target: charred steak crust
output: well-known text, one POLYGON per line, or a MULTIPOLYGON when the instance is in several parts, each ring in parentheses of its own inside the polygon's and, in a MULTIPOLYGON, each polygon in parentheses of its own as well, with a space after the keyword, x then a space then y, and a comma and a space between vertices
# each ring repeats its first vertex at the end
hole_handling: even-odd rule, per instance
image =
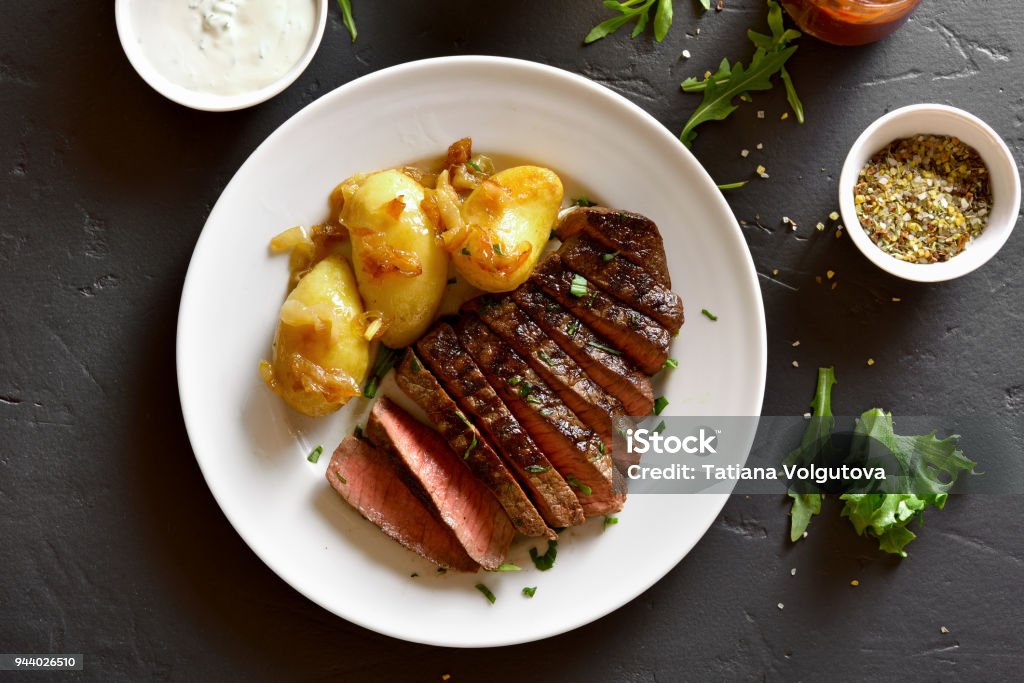
POLYGON ((575 208, 565 213, 556 228, 558 238, 565 241, 577 234, 584 233, 606 247, 607 251, 618 252, 627 259, 650 272, 666 288, 671 289, 672 285, 662 238, 656 224, 648 218, 639 214, 602 207, 575 208))
POLYGON ((557 253, 552 253, 540 262, 530 279, 557 301, 568 309, 607 341, 608 347, 623 355, 650 376, 660 371, 667 358, 671 336, 667 330, 649 317, 619 304, 588 282, 585 295, 577 296, 572 293, 572 285, 576 274, 564 264, 557 253))
POLYGON ((604 350, 602 341, 577 317, 533 284, 527 282, 512 295, 513 300, 547 334, 568 354, 575 360, 586 373, 606 391, 620 401, 627 414, 633 416, 644 416, 650 414, 653 408, 653 390, 650 379, 627 362, 623 357, 604 350))
POLYGON ((469 422, 433 374, 410 348, 396 372, 395 379, 399 388, 419 406, 446 439, 456 454, 462 454, 463 461, 497 498, 519 532, 526 536, 555 538, 556 534, 548 526, 515 478, 481 433, 469 422))
POLYGON ((515 417, 574 490, 587 517, 620 511, 625 498, 612 490, 613 467, 610 456, 598 434, 585 425, 543 381, 520 355, 513 351, 478 318, 464 318, 459 325, 460 341, 515 417))
POLYGON ((572 270, 582 275, 591 283, 626 305, 652 318, 663 326, 672 334, 677 333, 684 321, 683 304, 679 296, 659 282, 653 274, 614 251, 610 252, 595 240, 583 233, 568 239, 558 250, 563 263, 572 270))
POLYGON ((550 527, 558 528, 582 524, 585 518, 581 507, 572 490, 521 426, 495 392, 467 352, 460 345, 454 330, 447 323, 439 323, 417 342, 416 347, 418 354, 458 402, 459 407, 468 415, 487 437, 512 471, 531 495, 533 501, 550 527))
POLYGON ((502 564, 515 533, 512 523, 490 490, 465 466, 440 434, 418 421, 386 397, 381 397, 373 406, 366 428, 367 437, 406 470, 412 481, 411 489, 419 488, 425 496, 425 502, 452 531, 472 559, 485 569, 493 570, 502 564))
POLYGON ((393 460, 375 449, 369 442, 348 435, 334 452, 326 472, 328 482, 340 496, 363 516, 400 544, 439 566, 460 571, 475 572, 479 567, 469 556, 450 529, 411 490, 400 476, 393 460))
POLYGON ((612 437, 612 418, 626 414, 620 401, 601 388, 559 344, 546 333, 509 297, 479 307, 478 315, 498 336, 528 362, 531 366, 582 421, 601 435, 606 447, 610 448, 612 437))

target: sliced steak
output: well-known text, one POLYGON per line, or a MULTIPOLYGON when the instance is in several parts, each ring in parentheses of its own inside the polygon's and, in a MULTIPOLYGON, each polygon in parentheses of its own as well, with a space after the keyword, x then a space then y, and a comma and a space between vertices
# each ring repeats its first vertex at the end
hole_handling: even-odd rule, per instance
POLYGON ((581 277, 566 266, 556 252, 542 260, 531 276, 531 280, 606 340, 611 353, 620 353, 647 374, 652 375, 661 370, 668 357, 668 349, 671 337, 667 330, 649 317, 616 302, 587 281, 583 296, 577 296, 572 293, 574 278, 581 277))
POLYGON ((441 567, 470 572, 477 571, 478 567, 451 531, 410 488, 400 476, 397 466, 391 458, 372 447, 368 442, 348 435, 335 451, 327 468, 327 481, 360 514, 402 545, 441 567))
POLYGON ((581 367, 510 298, 487 302, 475 307, 481 319, 523 358, 527 359, 531 367, 582 421, 601 436, 606 446, 610 448, 612 439, 612 418, 626 414, 619 400, 612 396, 591 379, 581 367))
POLYGON ((542 517, 507 467, 486 440, 466 418, 433 374, 416 356, 410 347, 395 374, 396 383, 424 412, 445 438, 456 454, 462 454, 463 461, 476 476, 496 497, 518 531, 527 536, 545 536, 552 539, 558 537, 545 523, 542 517))
POLYGON ((374 403, 366 428, 367 437, 404 467, 411 476, 411 489, 419 494, 453 532, 471 558, 485 569, 493 570, 503 563, 515 533, 512 523, 495 496, 464 464, 439 433, 418 421, 386 397, 381 397, 374 403))
POLYGON ((648 316, 662 325, 672 334, 678 332, 684 321, 683 303, 679 296, 665 286, 650 272, 629 260, 623 254, 611 251, 584 233, 570 238, 557 250, 565 266, 580 274, 603 291, 635 310, 648 316))
POLYGON ((542 330, 576 361, 583 370, 608 393, 620 401, 627 414, 633 416, 648 416, 653 408, 653 392, 650 379, 628 363, 621 356, 603 350, 601 341, 575 316, 532 284, 526 283, 511 296, 516 304, 534 320, 542 330))
POLYGON ((608 251, 617 251, 627 259, 652 273, 664 287, 671 289, 671 280, 662 238, 655 223, 642 215, 600 207, 576 208, 563 214, 556 228, 556 235, 564 242, 576 234, 584 233, 606 247, 608 251))
POLYGON ((525 431, 495 392, 467 352, 462 348, 452 327, 441 322, 417 342, 416 348, 419 356, 454 397, 462 410, 472 418, 531 496, 534 503, 550 527, 558 528, 582 524, 585 520, 582 508, 572 490, 525 431))
POLYGON ((614 468, 609 454, 598 434, 584 425, 559 397, 550 389, 523 358, 513 351, 478 318, 463 318, 459 328, 460 341, 516 418, 558 471, 573 488, 587 517, 620 511, 626 497, 613 491, 612 474, 614 468))

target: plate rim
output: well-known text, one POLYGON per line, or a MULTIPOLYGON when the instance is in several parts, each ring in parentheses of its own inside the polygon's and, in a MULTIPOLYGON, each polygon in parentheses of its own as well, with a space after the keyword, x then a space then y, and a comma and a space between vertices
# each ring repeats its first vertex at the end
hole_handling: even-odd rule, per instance
POLYGON ((198 294, 195 290, 195 261, 208 234, 208 228, 223 209, 222 201, 242 173, 271 141, 298 124, 301 115, 331 106, 333 102, 375 81, 421 70, 487 66, 531 70, 542 77, 566 80, 599 94, 615 105, 627 110, 646 126, 654 130, 701 175, 707 186, 715 189, 706 198, 729 216, 731 229, 728 234, 740 243, 747 275, 741 285, 756 304, 758 343, 756 349, 759 370, 752 396, 756 398, 756 417, 762 413, 767 377, 767 332, 765 311, 758 275, 749 246, 731 208, 707 171, 692 152, 687 148, 656 118, 641 107, 607 86, 568 70, 524 59, 483 55, 454 55, 411 61, 374 71, 341 85, 294 112, 265 138, 244 160, 221 191, 200 232, 191 255, 181 291, 175 338, 176 379, 183 420, 192 451, 207 486, 222 514, 250 550, 281 580, 304 597, 328 612, 362 628, 397 640, 441 647, 475 648, 502 647, 539 641, 569 632, 605 617, 635 600, 675 569, 705 535, 728 501, 730 494, 702 494, 716 499, 711 505, 717 508, 692 542, 684 545, 671 565, 649 582, 632 587, 625 599, 611 607, 551 629, 540 629, 534 637, 457 644, 427 637, 415 638, 353 616, 341 614, 314 597, 309 591, 289 580, 277 561, 267 557, 241 528, 234 514, 223 504, 218 485, 213 482, 195 445, 183 380, 182 338, 188 303, 198 294))

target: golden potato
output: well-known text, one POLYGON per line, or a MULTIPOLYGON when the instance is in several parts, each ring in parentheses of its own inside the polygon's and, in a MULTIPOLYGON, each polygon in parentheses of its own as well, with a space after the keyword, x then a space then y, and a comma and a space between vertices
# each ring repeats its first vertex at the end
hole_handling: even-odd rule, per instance
POLYGON ((467 198, 461 207, 462 219, 466 227, 465 237, 453 252, 453 262, 458 272, 475 287, 488 292, 500 292, 513 290, 525 281, 532 271, 548 241, 563 198, 563 186, 558 176, 548 169, 534 166, 518 166, 499 172, 486 179, 467 198))
POLYGON ((360 292, 367 310, 381 311, 386 326, 381 341, 389 347, 400 348, 409 345, 423 334, 434 318, 446 289, 448 256, 440 245, 433 222, 421 208, 425 193, 424 187, 401 171, 389 169, 364 178, 355 193, 345 201, 341 220, 348 228, 352 239, 353 263, 360 292))
POLYGON ((352 397, 358 395, 369 364, 369 342, 364 338, 365 325, 362 306, 351 266, 340 256, 327 256, 301 279, 282 305, 279 325, 274 340, 272 361, 261 361, 259 371, 269 387, 297 411, 310 416, 322 416, 337 410, 352 397))

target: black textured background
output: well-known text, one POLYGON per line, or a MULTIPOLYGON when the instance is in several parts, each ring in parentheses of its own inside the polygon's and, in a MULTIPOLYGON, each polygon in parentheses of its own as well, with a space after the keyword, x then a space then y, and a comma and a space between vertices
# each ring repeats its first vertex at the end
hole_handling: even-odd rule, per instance
MULTIPOLYGON (((191 251, 208 212, 231 175, 260 141, 302 106, 351 79, 394 64, 436 55, 484 53, 538 60, 586 75, 622 93, 678 132, 698 99, 678 92, 681 78, 750 52, 744 29, 764 25, 761 0, 726 0, 725 11, 700 17, 683 1, 666 43, 616 36, 584 49, 579 38, 606 13, 595 0, 497 2, 397 0, 354 0, 361 39, 352 47, 333 7, 324 43, 308 71, 281 96, 252 110, 225 114, 196 113, 160 98, 134 73, 118 45, 111 2, 18 2, 0 1, 0 430, 0 652, 82 652, 89 678, 112 680, 155 678, 406 680, 600 680, 906 678, 915 680, 1020 678, 1024 671, 1024 615, 1020 598, 1024 567, 1021 497, 956 498, 935 515, 903 561, 881 554, 829 506, 797 547, 786 541, 788 520, 783 500, 733 498, 700 545, 648 593, 599 622, 542 643, 489 651, 438 649, 393 641, 348 624, 302 598, 263 566, 228 525, 201 479, 183 428, 174 373, 174 337, 179 294, 191 251)), ((807 125, 778 120, 786 105, 781 90, 760 94, 727 122, 702 127, 694 151, 719 183, 751 178, 749 186, 727 195, 738 217, 764 225, 745 229, 761 278, 770 332, 766 414, 803 413, 819 363, 837 366, 836 413, 853 414, 877 404, 902 414, 1022 413, 1024 313, 1019 274, 1024 238, 1018 230, 995 260, 959 282, 922 286, 897 281, 871 266, 846 239, 813 232, 835 207, 836 174, 849 146, 864 127, 887 109, 935 100, 967 108, 990 122, 1020 157, 1024 143, 1024 6, 1017 0, 926 0, 908 25, 888 41, 863 48, 834 48, 805 37, 789 68, 807 109, 807 125), (835 270, 838 289, 815 284, 814 275, 835 270), (781 227, 783 214, 801 225, 795 235, 781 227), (770 180, 753 177, 757 163, 766 165, 770 180)))

